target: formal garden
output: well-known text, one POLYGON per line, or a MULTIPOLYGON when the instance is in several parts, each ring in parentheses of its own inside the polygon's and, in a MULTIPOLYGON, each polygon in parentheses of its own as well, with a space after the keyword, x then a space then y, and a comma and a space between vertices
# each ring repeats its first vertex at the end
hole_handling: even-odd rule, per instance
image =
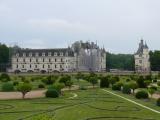
POLYGON ((89 73, 61 74, 24 75, 20 74, 14 75, 9 75, 4 73, 0 75, 0 86, 1 94, 5 93, 8 98, 4 100, 0 94, 0 119, 5 120, 159 120, 160 116, 160 75, 148 75, 144 76, 138 75, 129 75, 125 76, 115 75, 89 73), (35 91, 43 92, 38 96, 34 98, 26 96, 30 94, 35 91), (20 98, 16 97, 17 94, 20 94, 20 98), (14 97, 10 98, 10 96, 15 96, 15 99, 14 97))

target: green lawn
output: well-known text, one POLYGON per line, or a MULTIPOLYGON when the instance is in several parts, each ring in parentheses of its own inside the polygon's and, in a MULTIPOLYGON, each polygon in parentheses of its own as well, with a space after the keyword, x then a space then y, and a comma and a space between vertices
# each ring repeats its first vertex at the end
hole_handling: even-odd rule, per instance
MULTIPOLYGON (((41 98, 43 99, 22 100, 14 100, 0 101, 0 120, 34 120, 34 117, 38 115, 47 115, 52 117, 56 120, 159 120, 160 118, 160 114, 155 113, 149 110, 143 108, 127 101, 105 92, 100 89, 93 89, 91 90, 77 91, 73 91, 73 93, 75 93, 79 96, 73 99, 69 99, 70 96, 72 96, 71 92, 67 92, 66 91, 65 96, 59 98, 53 99, 41 98)), ((147 105, 151 103, 146 103, 142 101, 140 102, 145 104, 147 105)))

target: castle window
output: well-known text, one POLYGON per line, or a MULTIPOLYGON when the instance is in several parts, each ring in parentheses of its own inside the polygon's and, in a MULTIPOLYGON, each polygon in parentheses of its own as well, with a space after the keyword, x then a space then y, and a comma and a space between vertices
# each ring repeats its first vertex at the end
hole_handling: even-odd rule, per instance
POLYGON ((55 51, 54 56, 57 56, 57 52, 56 53, 55 51))
POLYGON ((23 57, 26 57, 26 53, 23 53, 23 57))
POLYGON ((142 60, 139 60, 139 63, 142 64, 142 60))
POLYGON ((55 62, 57 62, 57 59, 55 59, 55 62))
POLYGON ((55 65, 55 68, 57 68, 57 65, 55 65))
POLYGON ((30 63, 30 69, 32 67, 30 63))
POLYGON ((32 62, 31 58, 30 61, 31 62, 32 62))
POLYGON ((24 65, 22 65, 22 68, 24 68, 24 65))
POLYGON ((16 57, 19 57, 19 53, 16 53, 16 57))
POLYGON ((18 68, 18 65, 16 65, 16 68, 18 68))
POLYGON ((49 62, 51 62, 51 59, 49 57, 49 62))
POLYGON ((16 61, 18 62, 18 58, 16 61))
POLYGON ((36 59, 36 62, 38 62, 38 59, 36 59))
POLYGON ((50 68, 50 65, 48 65, 48 68, 50 68))
POLYGON ((23 59, 23 62, 25 62, 25 59, 23 59))
POLYGON ((51 56, 51 52, 50 53, 49 51, 48 56, 51 56))
POLYGON ((60 56, 63 56, 63 52, 60 52, 60 56))
POLYGON ((60 68, 62 68, 62 65, 60 65, 60 68))
POLYGON ((43 57, 43 61, 44 63, 44 59, 43 57))
POLYGON ((45 53, 42 53, 42 56, 45 56, 45 53))
POLYGON ((38 53, 35 54, 37 58, 39 55, 39 53, 38 53))
POLYGON ((63 58, 61 58, 61 62, 63 62, 63 58))
POLYGON ((32 53, 29 53, 29 57, 32 57, 32 53))
POLYGON ((43 67, 44 69, 44 65, 43 63, 43 67))
POLYGON ((37 65, 35 65, 35 68, 37 68, 37 65))

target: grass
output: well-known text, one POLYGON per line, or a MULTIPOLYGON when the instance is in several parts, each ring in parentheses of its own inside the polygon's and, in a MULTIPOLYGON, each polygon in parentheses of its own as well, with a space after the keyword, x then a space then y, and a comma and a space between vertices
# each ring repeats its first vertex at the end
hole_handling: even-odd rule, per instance
MULTIPOLYGON (((0 119, 3 120, 34 120, 34 117, 40 115, 47 115, 54 118, 54 120, 159 120, 160 116, 160 115, 149 110, 147 110, 141 107, 129 102, 115 96, 108 93, 106 93, 100 89, 89 89, 91 90, 77 91, 67 92, 66 91, 65 96, 59 98, 53 99, 44 98, 38 99, 24 100, 0 101, 0 119), (70 94, 74 92, 79 96, 73 99, 68 99, 72 94, 70 94)), ((137 102, 139 102, 148 106, 154 108, 154 106, 149 103, 146 102, 141 100, 137 100, 137 102)), ((122 95, 131 99, 135 99, 131 96, 130 96, 122 94, 122 95)), ((156 109, 160 110, 157 106, 156 109)))

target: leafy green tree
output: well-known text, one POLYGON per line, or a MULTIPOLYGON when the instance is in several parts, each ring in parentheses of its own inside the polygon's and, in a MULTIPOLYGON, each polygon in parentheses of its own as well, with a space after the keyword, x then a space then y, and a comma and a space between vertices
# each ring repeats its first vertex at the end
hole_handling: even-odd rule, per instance
POLYGON ((137 79, 136 83, 137 81, 138 87, 142 88, 146 88, 146 85, 144 81, 144 77, 142 76, 141 76, 137 79))
POLYGON ((17 86, 17 90, 22 93, 22 98, 24 99, 26 94, 32 90, 32 85, 28 83, 22 83, 17 86))
POLYGON ((94 89, 94 86, 98 83, 98 79, 95 77, 90 77, 90 79, 89 81, 92 85, 94 89))
POLYGON ((101 76, 100 79, 100 87, 103 88, 108 88, 109 86, 109 80, 107 76, 101 76))
POLYGON ((135 89, 139 88, 138 87, 138 84, 135 82, 130 82, 129 85, 132 90, 133 90, 133 95, 135 93, 135 89))
POLYGON ((55 89, 61 94, 62 94, 62 90, 65 86, 64 83, 56 83, 53 85, 53 89, 55 89))

